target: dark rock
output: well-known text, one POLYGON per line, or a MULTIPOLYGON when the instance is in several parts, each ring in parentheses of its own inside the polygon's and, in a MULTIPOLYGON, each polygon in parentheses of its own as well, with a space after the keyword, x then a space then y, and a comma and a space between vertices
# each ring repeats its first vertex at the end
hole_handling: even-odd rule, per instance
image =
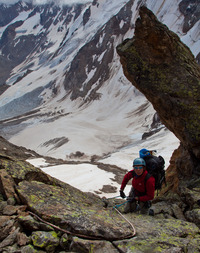
POLYGON ((31 237, 33 242, 33 244, 36 248, 37 247, 41 248, 47 252, 54 252, 55 248, 59 245, 59 239, 57 234, 53 230, 52 232, 36 231, 37 232, 33 232, 31 237))
POLYGON ((40 182, 32 181, 33 182, 21 181, 17 188, 18 193, 22 202, 27 204, 28 208, 46 220, 68 231, 70 230, 73 234, 81 234, 86 236, 89 234, 93 239, 105 238, 111 240, 118 238, 126 238, 131 236, 132 232, 127 227, 127 223, 122 221, 118 214, 113 211, 111 217, 108 216, 107 210, 103 209, 101 200, 94 195, 89 195, 89 197, 77 189, 67 185, 63 187, 48 185, 40 182))
POLYGON ((11 232, 13 228, 14 224, 14 219, 8 216, 0 216, 0 232, 1 230, 0 237, 0 241, 4 240, 11 232))
POLYGON ((23 11, 27 11, 31 9, 32 7, 32 5, 27 3, 23 5, 22 6, 21 2, 19 2, 12 5, 6 6, 5 8, 4 4, 0 4, 0 27, 6 26, 8 24, 13 20, 19 15, 19 12, 23 11))
POLYGON ((72 242, 70 248, 73 252, 83 252, 88 253, 86 252, 105 253, 116 253, 120 252, 110 243, 112 242, 102 241, 98 241, 92 240, 94 241, 89 240, 85 240, 78 238, 75 237, 72 242))
MULTIPOLYGON (((70 68, 65 75, 64 86, 68 95, 69 93, 72 100, 79 98, 83 98, 83 103, 88 103, 94 100, 99 100, 101 97, 101 93, 97 91, 101 88, 105 81, 109 79, 113 72, 108 67, 111 63, 115 54, 115 49, 113 46, 114 37, 120 36, 124 36, 131 26, 131 18, 132 14, 131 10, 133 2, 131 0, 118 14, 117 16, 112 17, 103 29, 99 29, 92 40, 81 48, 71 63, 70 68), (92 72, 95 71, 92 77, 88 81, 88 73, 92 72), (103 56, 101 61, 99 61, 99 57, 103 56), (123 27, 119 26, 123 22, 123 27), (100 44, 101 38, 104 38, 100 44), (82 66, 87 66, 87 68, 83 68, 82 66)), ((90 8, 85 12, 84 19, 85 24, 90 14, 90 8)))
MULTIPOLYGON (((33 247, 34 246, 30 244, 28 245, 27 245, 21 248, 21 252, 24 253, 37 253, 38 251, 39 250, 37 250, 33 247)), ((39 251, 40 253, 45 252, 43 251, 39 251)))
POLYGON ((60 239, 60 244, 61 248, 65 250, 69 250, 70 245, 72 240, 73 239, 69 237, 71 236, 68 236, 66 233, 62 235, 60 239))
POLYGON ((179 4, 179 9, 181 13, 183 13, 185 18, 184 19, 183 32, 185 33, 194 26, 197 21, 198 23, 200 11, 199 2, 199 0, 194 0, 190 1, 186 0, 182 0, 179 4))
POLYGON ((22 233, 18 233, 17 236, 17 244, 20 246, 25 246, 29 241, 30 243, 30 239, 25 235, 27 234, 22 233))
POLYGON ((200 208, 196 209, 194 209, 190 211, 187 211, 185 214, 186 218, 190 221, 192 222, 196 221, 195 222, 200 228, 200 208))
POLYGON ((35 231, 39 230, 46 231, 50 231, 55 230, 52 227, 44 223, 39 222, 35 220, 32 216, 28 215, 24 216, 20 216, 18 217, 18 221, 21 225, 26 231, 35 231))
POLYGON ((17 235, 19 231, 19 228, 17 228, 16 230, 14 226, 13 229, 9 235, 0 243, 0 250, 7 246, 12 245, 16 242, 17 238, 17 235))
POLYGON ((2 214, 4 209, 7 205, 7 202, 5 201, 1 201, 0 204, 0 214, 2 214))
POLYGON ((7 204, 10 205, 14 206, 16 203, 16 199, 12 197, 9 197, 7 200, 7 204))
POLYGON ((83 25, 85 25, 88 21, 90 17, 91 13, 90 6, 85 12, 83 16, 83 25))
POLYGON ((0 170, 0 191, 4 197, 6 199, 11 198, 15 198, 13 199, 17 198, 16 193, 15 195, 15 190, 14 188, 15 184, 12 177, 5 171, 7 170, 2 170, 4 169, 0 170))
POLYGON ((12 215, 17 214, 17 207, 16 206, 8 205, 4 208, 3 213, 3 215, 7 215, 11 216, 12 215))

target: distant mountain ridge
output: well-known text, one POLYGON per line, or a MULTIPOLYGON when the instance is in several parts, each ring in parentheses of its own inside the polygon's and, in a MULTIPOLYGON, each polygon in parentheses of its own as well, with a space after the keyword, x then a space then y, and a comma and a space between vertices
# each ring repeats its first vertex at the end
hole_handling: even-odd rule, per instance
MULTIPOLYGON (((177 33, 190 48, 198 61, 199 57, 198 45, 199 35, 199 1, 147 1, 122 0, 111 2, 106 0, 89 3, 62 7, 51 4, 36 6, 20 1, 12 6, 0 5, 0 32, 1 36, 0 45, 0 67, 1 71, 0 80, 1 89, 0 104, 0 117, 1 121, 0 134, 15 144, 30 148, 42 154, 64 158, 81 151, 88 156, 109 154, 129 145, 141 144, 141 136, 146 132, 156 133, 162 128, 159 124, 152 128, 153 118, 155 118, 155 112, 150 104, 124 77, 115 47, 123 40, 133 36, 134 30, 134 23, 138 15, 138 9, 141 4, 146 4, 158 17, 164 23, 177 33)), ((155 139, 159 142, 159 136, 155 139)))

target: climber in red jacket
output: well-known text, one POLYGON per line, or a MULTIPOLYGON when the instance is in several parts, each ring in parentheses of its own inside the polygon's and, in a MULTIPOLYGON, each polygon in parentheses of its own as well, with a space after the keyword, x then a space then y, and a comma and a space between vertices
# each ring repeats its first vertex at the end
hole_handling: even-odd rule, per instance
POLYGON ((149 207, 151 206, 151 202, 150 201, 154 198, 155 186, 155 181, 154 177, 149 174, 146 170, 146 164, 143 158, 136 158, 133 162, 133 170, 129 171, 124 177, 121 186, 120 191, 120 195, 123 199, 124 198, 126 197, 124 191, 124 189, 129 180, 132 178, 132 187, 128 197, 127 200, 129 200, 126 205, 124 211, 124 213, 139 211, 144 214, 148 212, 149 207))

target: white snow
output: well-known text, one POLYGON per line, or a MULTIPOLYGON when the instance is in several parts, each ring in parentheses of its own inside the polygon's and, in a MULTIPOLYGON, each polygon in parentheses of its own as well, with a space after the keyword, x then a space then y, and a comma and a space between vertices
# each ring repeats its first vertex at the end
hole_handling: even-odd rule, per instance
MULTIPOLYGON (((103 156, 99 161, 103 163, 116 165, 125 170, 131 169, 132 160, 137 157, 140 148, 155 149, 165 158, 167 169, 172 152, 179 146, 179 141, 172 133, 165 129, 142 141, 142 134, 150 130, 153 116, 155 112, 152 106, 130 83, 124 76, 117 53, 115 52, 113 63, 108 66, 112 71, 110 77, 98 91, 100 95, 100 99, 80 107, 85 98, 80 98, 71 102, 69 94, 63 99, 66 94, 63 84, 65 71, 69 69, 71 62, 83 45, 91 40, 98 30, 103 27, 110 18, 117 14, 120 9, 130 0, 119 0, 115 1, 101 0, 98 6, 91 5, 91 17, 83 28, 81 15, 76 20, 72 19, 70 24, 66 25, 62 24, 63 32, 58 32, 59 24, 51 26, 48 32, 47 44, 53 43, 44 53, 38 52, 28 58, 13 70, 10 77, 6 83, 12 85, 17 78, 24 73, 24 69, 28 64, 33 63, 31 67, 32 72, 4 92, 0 98, 0 107, 39 87, 43 87, 55 80, 58 93, 54 98, 51 90, 46 88, 41 95, 45 101, 40 108, 42 116, 26 120, 27 127, 11 137, 9 141, 17 145, 21 145, 34 150, 40 154, 70 160, 71 155, 79 151, 85 153, 81 160, 89 162, 92 155, 103 156), (55 148, 53 144, 48 146, 42 145, 47 141, 64 137, 70 140, 60 147, 55 148), (57 56, 52 59, 47 58, 53 53, 58 52, 57 56), (64 36, 69 28, 68 35, 63 42, 64 36), (60 47, 61 42, 64 46, 60 47)), ((98 192, 106 184, 111 184, 119 189, 119 185, 112 181, 114 174, 103 171, 91 164, 67 165, 49 167, 44 160, 31 160, 30 162, 36 166, 40 166, 47 173, 84 191, 98 192)), ((181 37, 182 41, 188 45, 195 56, 199 53, 199 22, 186 34, 182 34, 183 17, 177 8, 181 0, 147 0, 142 2, 156 14, 160 20, 181 37)), ((39 23, 40 14, 36 14, 28 19, 29 12, 24 12, 9 24, 20 20, 24 21, 23 25, 16 29, 17 37, 25 33, 37 35, 43 28, 39 23)), ((124 37, 113 38, 118 45, 124 39, 133 36, 134 29, 130 29, 124 37)), ((94 67, 88 74, 85 84, 90 81, 96 69, 94 67)), ((135 1, 132 9, 133 13, 138 13, 138 1, 135 1)), ((105 34, 102 35, 97 46, 98 48, 103 41, 105 34)), ((102 61, 105 51, 99 57, 99 61, 102 61)), ((87 4, 82 11, 83 14, 89 6, 87 4)), ((3 26, 0 30, 0 34, 7 28, 3 26)), ((138 16, 133 15, 133 24, 138 16)), ((92 86, 96 87, 98 81, 92 86)), ((120 27, 124 26, 122 21, 120 27)))
MULTIPOLYGON (((108 197, 106 198, 118 196, 119 194, 120 185, 114 181, 115 174, 99 169, 97 166, 88 163, 73 165, 65 164, 56 166, 44 167, 45 161, 38 158, 35 159, 26 160, 33 165, 42 169, 46 173, 51 176, 71 185, 72 186, 84 192, 91 192, 101 197, 108 197), (116 193, 106 193, 102 192, 102 188, 105 184, 116 188, 116 193)), ((131 186, 127 185, 125 191, 128 196, 131 186)))
MULTIPOLYGON (((27 19, 27 18, 25 15, 23 18, 24 22, 22 26, 18 27, 15 31, 16 31, 16 39, 25 33, 28 34, 32 34, 36 35, 40 33, 43 27, 40 24, 40 13, 36 13, 35 15, 27 19)), ((27 14, 27 13, 28 12, 24 13, 27 14)), ((21 18, 21 13, 20 16, 21 18)))

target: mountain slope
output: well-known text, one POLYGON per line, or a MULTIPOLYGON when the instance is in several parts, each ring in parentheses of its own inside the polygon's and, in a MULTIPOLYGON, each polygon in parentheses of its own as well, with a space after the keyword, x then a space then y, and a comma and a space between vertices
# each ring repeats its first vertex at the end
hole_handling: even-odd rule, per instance
POLYGON ((2 34, 0 45, 2 62, 8 61, 7 68, 0 80, 3 88, 8 88, 0 97, 0 104, 1 134, 15 144, 24 146, 34 150, 41 154, 62 158, 90 160, 94 155, 103 156, 114 153, 114 155, 103 161, 115 163, 120 159, 121 166, 124 166, 124 161, 132 159, 140 147, 155 148, 164 153, 168 162, 172 152, 178 145, 179 141, 158 122, 154 125, 156 117, 155 112, 150 103, 125 79, 115 47, 125 39, 133 36, 134 28, 134 23, 138 15, 138 6, 143 3, 157 15, 159 19, 180 36, 198 59, 199 19, 197 10, 198 1, 142 1, 123 0, 111 2, 106 0, 91 3, 60 7, 53 4, 37 6, 25 3, 17 3, 14 8, 19 14, 14 13, 10 19, 1 21, 2 26, 0 30, 2 34), (144 132, 151 132, 149 139, 141 140, 144 132), (193 16, 192 23, 187 17, 193 16))

